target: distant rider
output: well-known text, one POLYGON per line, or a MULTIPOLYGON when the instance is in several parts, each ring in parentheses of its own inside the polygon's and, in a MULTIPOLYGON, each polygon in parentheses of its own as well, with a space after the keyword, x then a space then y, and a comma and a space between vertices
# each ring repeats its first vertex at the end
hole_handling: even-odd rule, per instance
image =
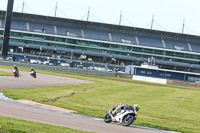
POLYGON ((31 67, 30 72, 32 71, 37 72, 32 68, 34 67, 31 67))
POLYGON ((17 71, 19 75, 19 71, 17 66, 15 64, 13 68, 13 69, 17 71))
POLYGON ((113 109, 113 113, 111 110, 110 113, 113 117, 114 116, 118 113, 123 109, 126 107, 130 109, 134 109, 135 116, 135 120, 137 116, 137 112, 139 111, 140 107, 138 104, 134 104, 134 106, 130 105, 131 106, 125 105, 120 103, 119 105, 114 107, 113 109))
MULTIPOLYGON (((34 67, 31 67, 30 72, 34 71, 32 72, 36 73, 36 71, 32 68, 34 67)), ((32 74, 32 73, 31 72, 31 74, 32 74)))

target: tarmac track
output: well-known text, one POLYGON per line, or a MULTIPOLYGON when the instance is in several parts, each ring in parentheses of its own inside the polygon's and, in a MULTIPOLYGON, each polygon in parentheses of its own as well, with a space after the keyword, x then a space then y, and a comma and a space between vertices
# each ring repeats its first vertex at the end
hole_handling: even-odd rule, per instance
MULTIPOLYGON (((65 113, 61 113, 54 111, 46 110, 41 108, 37 108, 33 106, 28 106, 26 105, 0 99, 0 116, 6 117, 10 117, 20 119, 37 122, 43 123, 60 126, 67 127, 84 131, 88 131, 102 133, 157 133, 162 133, 166 131, 156 130, 147 129, 132 127, 127 127, 116 124, 109 124, 105 123, 101 120, 98 120, 92 119, 78 115, 74 115, 65 113)), ((68 78, 55 76, 42 74, 37 74, 38 77, 35 79, 29 75, 31 74, 27 72, 20 72, 21 76, 17 79, 12 76, 0 76, 0 89, 10 89, 35 88, 49 86, 69 85, 76 84, 84 84, 93 83, 95 82, 81 80, 77 79, 68 78)), ((0 71, 4 71, 11 72, 11 70, 5 69, 0 68, 0 71)))

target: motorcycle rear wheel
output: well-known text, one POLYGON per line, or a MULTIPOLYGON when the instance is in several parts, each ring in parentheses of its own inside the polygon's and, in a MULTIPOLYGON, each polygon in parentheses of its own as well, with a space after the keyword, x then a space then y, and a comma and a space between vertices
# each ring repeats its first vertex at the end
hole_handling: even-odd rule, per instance
POLYGON ((110 117, 109 113, 107 113, 104 118, 104 122, 109 123, 112 121, 111 116, 110 117))

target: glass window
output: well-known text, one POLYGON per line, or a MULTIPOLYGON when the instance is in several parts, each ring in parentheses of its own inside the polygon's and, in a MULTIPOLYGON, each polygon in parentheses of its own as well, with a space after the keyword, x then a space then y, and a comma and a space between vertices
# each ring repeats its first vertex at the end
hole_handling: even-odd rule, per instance
POLYGON ((68 39, 68 41, 67 39, 68 43, 76 44, 76 40, 68 39))
POLYGON ((154 50, 154 54, 164 55, 163 52, 164 51, 158 50, 154 50))
POLYGON ((144 49, 144 51, 142 52, 147 53, 153 53, 153 50, 151 49, 144 49))
POLYGON ((133 51, 138 52, 142 52, 142 48, 135 48, 137 47, 133 48, 133 51))
POLYGON ((142 70, 139 72, 145 74, 145 71, 142 70))
POLYGON ((174 52, 166 51, 166 55, 169 56, 174 56, 174 52))
POLYGON ((200 55, 196 55, 196 59, 200 59, 200 55))
POLYGON ((195 59, 195 55, 190 54, 186 54, 186 58, 190 58, 195 59))
POLYGON ((40 40, 44 40, 43 36, 37 35, 33 35, 33 39, 40 40))
POLYGON ((149 75, 153 73, 151 71, 147 71, 147 75, 148 73, 149 75))
POLYGON ((160 76, 165 76, 165 73, 160 73, 160 76))
POLYGON ((171 77, 171 74, 166 74, 167 77, 171 77))
POLYGON ((199 77, 195 77, 189 76, 188 79, 188 81, 193 81, 191 82, 200 81, 200 78, 199 77))
POLYGON ((54 41, 54 37, 46 36, 45 35, 45 40, 52 41, 54 41))
POLYGON ((178 57, 184 57, 184 53, 175 53, 175 56, 178 57))

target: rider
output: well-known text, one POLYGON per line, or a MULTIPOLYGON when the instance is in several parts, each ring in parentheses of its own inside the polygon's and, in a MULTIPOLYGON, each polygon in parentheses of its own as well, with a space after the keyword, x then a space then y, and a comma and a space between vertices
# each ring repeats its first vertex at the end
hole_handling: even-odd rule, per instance
POLYGON ((30 72, 32 71, 36 71, 32 68, 34 67, 31 67, 30 72))
POLYGON ((13 69, 17 71, 19 75, 19 71, 17 66, 15 64, 13 68, 13 69))
MULTIPOLYGON (((120 112, 121 110, 122 109, 126 107, 130 109, 134 108, 132 109, 134 109, 135 116, 137 116, 137 112, 139 111, 140 107, 138 104, 134 104, 134 106, 130 105, 131 106, 125 105, 120 103, 119 105, 114 107, 113 110, 113 112, 110 111, 110 113, 112 116, 117 114, 116 113, 120 112)), ((136 117, 134 118, 136 119, 136 117)))
POLYGON ((32 72, 32 71, 36 73, 36 71, 32 68, 34 67, 31 67, 30 72, 32 72))

